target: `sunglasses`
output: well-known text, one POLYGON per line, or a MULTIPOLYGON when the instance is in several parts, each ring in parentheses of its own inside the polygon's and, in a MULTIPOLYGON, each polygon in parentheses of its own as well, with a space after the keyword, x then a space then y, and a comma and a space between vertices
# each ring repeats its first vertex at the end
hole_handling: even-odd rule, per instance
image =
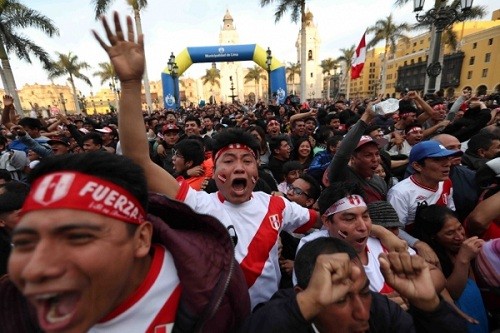
POLYGON ((306 192, 301 189, 297 187, 292 186, 289 190, 290 191, 295 195, 304 195, 309 198, 310 197, 306 192))

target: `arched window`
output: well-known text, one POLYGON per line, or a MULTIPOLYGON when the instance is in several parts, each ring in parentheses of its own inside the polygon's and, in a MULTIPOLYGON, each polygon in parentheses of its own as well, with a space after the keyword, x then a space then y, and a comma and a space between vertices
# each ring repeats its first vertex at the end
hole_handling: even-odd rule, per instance
POLYGON ((312 50, 309 50, 308 53, 308 60, 313 60, 313 55, 312 50))

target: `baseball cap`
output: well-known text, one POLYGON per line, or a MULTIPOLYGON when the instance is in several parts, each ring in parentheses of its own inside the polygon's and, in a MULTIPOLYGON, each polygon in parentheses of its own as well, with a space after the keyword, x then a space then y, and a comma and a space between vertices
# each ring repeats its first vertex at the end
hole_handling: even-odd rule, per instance
POLYGON ((162 126, 162 133, 163 133, 170 131, 180 131, 179 127, 177 125, 173 124, 166 124, 162 126))
POLYGON ((58 143, 68 146, 70 146, 70 143, 68 138, 62 137, 55 137, 51 139, 46 142, 50 145, 58 143))
POLYGON ((420 161, 426 158, 436 158, 452 156, 460 156, 464 153, 459 150, 447 150, 444 146, 433 140, 429 140, 431 141, 426 141, 420 142, 413 146, 410 153, 409 160, 410 164, 416 161, 420 161))
POLYGON ((364 145, 369 143, 373 143, 377 145, 380 148, 389 142, 385 139, 373 139, 371 136, 367 135, 363 135, 360 139, 357 145, 356 149, 357 149, 364 145))
POLYGON ((112 133, 113 131, 114 130, 107 126, 105 127, 104 127, 101 129, 96 129, 96 131, 103 133, 112 133))
POLYGON ((400 228, 404 228, 404 225, 400 221, 396 212, 392 205, 386 201, 377 201, 368 204, 367 206, 372 223, 382 226, 386 228, 396 227, 400 228))

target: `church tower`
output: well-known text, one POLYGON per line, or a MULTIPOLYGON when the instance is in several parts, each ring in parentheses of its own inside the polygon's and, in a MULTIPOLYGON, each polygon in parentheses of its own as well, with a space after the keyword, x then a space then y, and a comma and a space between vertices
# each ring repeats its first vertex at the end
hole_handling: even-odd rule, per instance
MULTIPOLYGON (((322 93, 322 70, 320 66, 321 60, 319 54, 321 43, 317 27, 313 21, 314 16, 311 11, 307 8, 306 15, 306 74, 306 96, 301 99, 318 99, 323 98, 322 93)), ((301 43, 300 30, 299 32, 296 44, 297 54, 297 62, 300 63, 301 43)))
MULTIPOLYGON (((233 87, 234 95, 241 101, 243 101, 244 81, 244 77, 243 70, 239 62, 224 62, 217 64, 220 69, 220 82, 221 86, 220 89, 221 93, 220 100, 224 102, 231 102, 231 96, 233 93, 231 90, 231 78, 233 87)), ((239 36, 235 26, 233 18, 228 9, 223 18, 223 23, 219 35, 219 45, 235 45, 239 44, 239 36)))

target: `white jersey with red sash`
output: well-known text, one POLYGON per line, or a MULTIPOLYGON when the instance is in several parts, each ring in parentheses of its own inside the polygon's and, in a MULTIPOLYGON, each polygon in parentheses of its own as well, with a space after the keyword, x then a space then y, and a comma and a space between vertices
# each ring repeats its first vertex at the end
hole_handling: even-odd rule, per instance
POLYGON ((171 332, 175 319, 178 305, 181 293, 181 288, 172 256, 165 248, 159 245, 154 245, 154 252, 150 269, 143 282, 136 291, 119 306, 88 331, 91 333, 114 333, 133 332, 164 333, 171 332))
POLYGON ((451 179, 439 182, 438 189, 431 189, 419 183, 416 180, 414 176, 411 176, 398 183, 389 190, 387 198, 396 211, 401 222, 406 226, 413 223, 415 218, 416 209, 419 203, 425 202, 429 205, 435 204, 437 205, 446 206, 455 211, 455 207, 453 199, 453 191, 451 179))
POLYGON ((278 196, 272 196, 262 192, 253 192, 252 197, 249 201, 235 205, 223 199, 219 192, 209 194, 203 191, 195 191, 183 182, 176 198, 184 202, 197 212, 214 216, 227 228, 233 227, 237 238, 235 249, 235 258, 240 265, 245 276, 249 291, 252 308, 260 303, 268 301, 273 294, 278 290, 279 283, 281 276, 278 260, 278 239, 280 231, 284 230, 299 233, 303 233, 311 228, 317 218, 317 211, 307 209, 278 196))

